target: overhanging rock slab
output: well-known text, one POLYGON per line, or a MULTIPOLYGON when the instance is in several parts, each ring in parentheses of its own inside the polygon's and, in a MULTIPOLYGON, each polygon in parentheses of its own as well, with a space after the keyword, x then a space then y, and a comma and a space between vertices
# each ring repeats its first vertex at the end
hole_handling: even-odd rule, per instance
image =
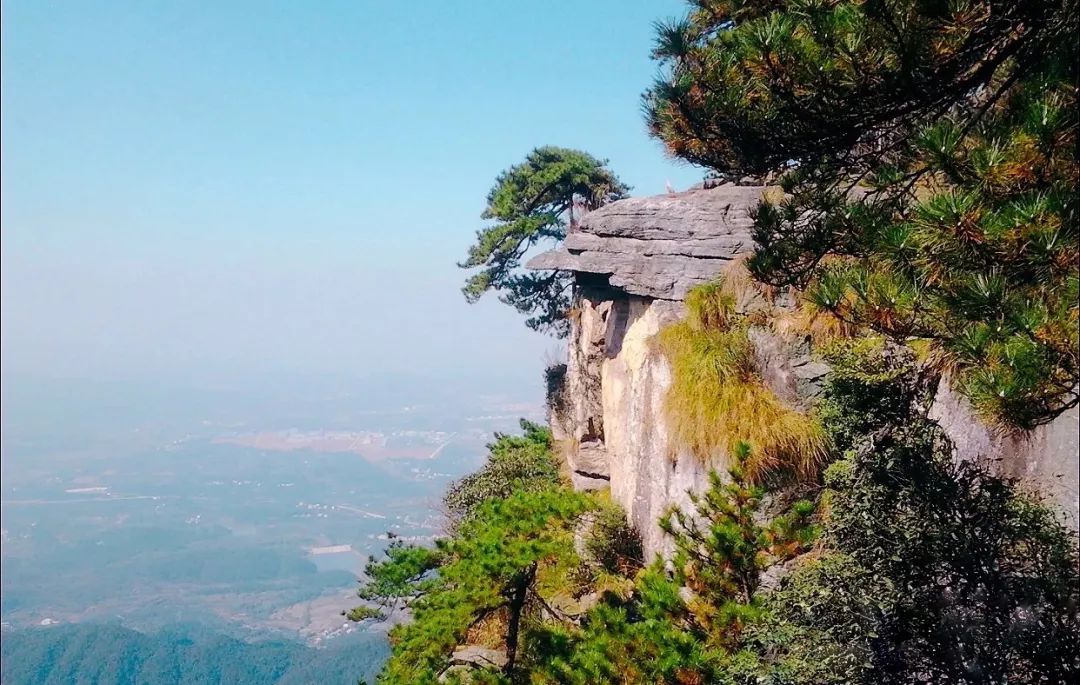
POLYGON ((683 300, 691 288, 715 279, 729 262, 752 249, 752 213, 761 200, 766 186, 729 185, 643 198, 630 198, 609 204, 586 215, 577 229, 569 233, 560 248, 537 256, 528 262, 527 267, 536 270, 561 270, 607 276, 611 285, 631 294, 658 299, 683 300))

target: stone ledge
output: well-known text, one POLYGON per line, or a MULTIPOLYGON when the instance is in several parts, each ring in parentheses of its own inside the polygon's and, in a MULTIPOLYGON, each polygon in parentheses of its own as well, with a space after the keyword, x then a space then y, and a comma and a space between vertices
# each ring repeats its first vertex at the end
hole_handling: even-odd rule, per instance
POLYGON ((724 186, 643 198, 630 198, 609 204, 585 216, 579 228, 569 234, 560 248, 536 256, 527 263, 527 268, 537 270, 559 270, 607 276, 611 286, 631 294, 658 299, 682 301, 690 289, 716 278, 729 261, 752 250, 752 213, 765 191, 766 186, 724 186))

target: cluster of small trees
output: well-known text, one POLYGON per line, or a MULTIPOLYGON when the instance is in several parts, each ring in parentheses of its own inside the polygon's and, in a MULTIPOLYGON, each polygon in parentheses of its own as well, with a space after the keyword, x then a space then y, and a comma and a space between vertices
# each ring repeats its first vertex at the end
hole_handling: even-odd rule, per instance
MULTIPOLYGON (((527 423, 522 437, 498 436, 484 469, 454 485, 447 497, 451 533, 431 549, 392 543, 385 559, 371 563, 354 619, 367 619, 388 608, 407 607, 413 618, 392 631, 393 654, 381 682, 677 683, 1065 683, 1080 678, 1080 583, 1075 534, 1012 483, 973 465, 953 463, 949 442, 926 416, 929 389, 946 374, 986 417, 1006 429, 1026 429, 1051 420, 1080 402, 1080 217, 1077 212, 1080 57, 1076 43, 1080 14, 1076 0, 1018 2, 893 0, 694 0, 686 18, 657 28, 662 75, 644 97, 648 126, 674 155, 732 179, 751 175, 779 185, 785 192, 757 209, 751 272, 763 284, 793 288, 808 314, 835 322, 839 339, 820 349, 832 367, 815 419, 815 470, 769 460, 770 492, 755 475, 767 454, 737 442, 727 474, 693 499, 692 511, 672 510, 660 523, 676 551, 669 559, 647 560, 602 497, 573 492, 561 479, 547 431, 527 423), (463 643, 495 648, 506 657, 490 668, 453 668, 452 653, 463 643)), ((628 190, 600 160, 573 150, 541 148, 499 177, 489 197, 486 227, 461 266, 481 269, 464 287, 470 301, 491 289, 529 316, 529 326, 565 333, 570 292, 565 274, 522 275, 520 261, 541 240, 559 241, 586 210, 623 196, 628 190)), ((716 287, 698 292, 704 323, 668 334, 669 352, 714 375, 729 372, 697 353, 723 348, 733 360, 742 339, 716 287)), ((707 387, 687 388, 687 427, 697 436, 713 405, 707 387)), ((756 388, 751 372, 740 367, 738 382, 756 388)))

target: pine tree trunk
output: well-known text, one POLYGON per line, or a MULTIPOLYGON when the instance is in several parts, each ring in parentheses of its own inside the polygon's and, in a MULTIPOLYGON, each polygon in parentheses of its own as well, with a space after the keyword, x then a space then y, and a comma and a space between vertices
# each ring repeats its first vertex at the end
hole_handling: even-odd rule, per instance
POLYGON ((507 660, 504 673, 510 675, 514 671, 519 639, 520 624, 529 588, 535 579, 536 565, 532 564, 523 572, 519 575, 515 581, 509 601, 508 608, 509 613, 506 642, 507 660))

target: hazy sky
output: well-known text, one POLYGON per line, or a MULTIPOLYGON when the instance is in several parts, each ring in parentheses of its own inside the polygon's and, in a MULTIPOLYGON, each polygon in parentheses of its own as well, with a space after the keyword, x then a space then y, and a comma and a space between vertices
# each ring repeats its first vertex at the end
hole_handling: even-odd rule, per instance
POLYGON ((492 298, 471 308, 458 293, 465 273, 455 267, 473 236, 494 175, 542 143, 579 147, 605 158, 637 194, 654 194, 700 181, 700 171, 666 160, 658 143, 646 137, 638 99, 657 68, 649 59, 653 21, 683 12, 675 1, 413 2, 26 2, 2 3, 2 294, 4 371, 102 378, 206 379, 222 376, 457 370, 495 375, 535 372, 557 343, 525 329, 520 316, 492 298))

